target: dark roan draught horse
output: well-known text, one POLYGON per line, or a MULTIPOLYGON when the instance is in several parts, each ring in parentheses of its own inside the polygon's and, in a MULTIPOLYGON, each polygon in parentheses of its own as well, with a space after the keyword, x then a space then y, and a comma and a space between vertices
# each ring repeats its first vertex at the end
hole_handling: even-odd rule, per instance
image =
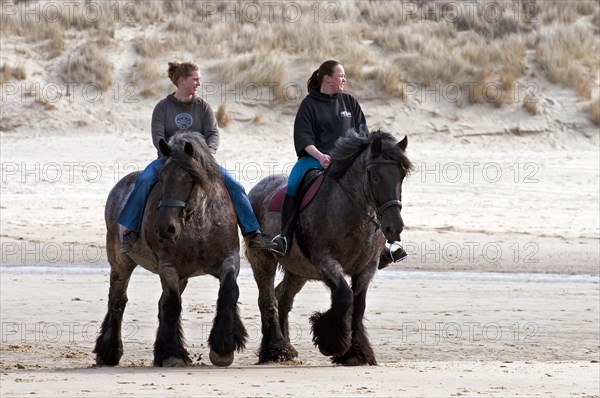
MULTIPOLYGON (((367 289, 377 269, 385 241, 398 241, 404 226, 401 216, 401 198, 403 181, 413 166, 405 154, 407 138, 399 142, 389 133, 376 131, 358 134, 353 132, 338 140, 331 154, 331 165, 316 196, 299 216, 290 253, 283 257, 276 257, 268 252, 248 248, 247 253, 259 291, 258 301, 262 324, 262 339, 258 354, 260 363, 290 361, 298 355, 289 338, 288 316, 295 297, 308 280, 322 280, 331 291, 331 308, 323 313, 316 313, 310 317, 314 343, 323 355, 330 356, 333 363, 351 366, 358 365, 376 365, 376 359, 363 324, 367 289), (275 289, 274 285, 278 262, 283 270, 283 278, 275 289), (351 287, 345 280, 346 275, 351 278, 351 287)), ((283 176, 269 176, 259 182, 248 194, 264 231, 273 234, 280 230, 280 213, 268 211, 268 204, 276 192, 286 185, 287 178, 283 176)))
POLYGON ((237 304, 239 293, 237 282, 240 262, 236 215, 217 164, 200 134, 191 132, 180 132, 173 136, 168 144, 162 139, 159 146, 165 161, 159 179, 146 204, 140 236, 130 253, 120 253, 120 235, 123 229, 115 221, 133 187, 137 173, 130 174, 119 181, 110 193, 106 204, 105 217, 107 228, 107 255, 111 266, 108 310, 95 344, 96 361, 98 365, 118 365, 123 353, 121 333, 122 320, 127 300, 127 288, 132 272, 138 265, 160 276, 162 287, 158 315, 159 323, 154 348, 154 366, 185 366, 191 363, 185 344, 181 322, 182 294, 190 277, 208 274, 219 279, 220 285, 213 326, 208 339, 211 362, 219 367, 232 364, 235 352, 245 348, 247 334, 240 317, 237 304))

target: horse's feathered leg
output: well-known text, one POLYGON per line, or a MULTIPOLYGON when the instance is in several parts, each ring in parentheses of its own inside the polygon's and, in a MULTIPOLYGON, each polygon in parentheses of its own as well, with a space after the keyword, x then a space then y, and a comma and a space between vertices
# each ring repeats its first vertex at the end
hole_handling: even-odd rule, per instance
POLYGON ((210 348, 210 359, 213 364, 217 366, 228 366, 233 362, 234 356, 234 351, 240 351, 245 348, 245 345, 248 335, 240 317, 238 308, 239 288, 237 284, 236 279, 239 269, 239 253, 235 251, 223 264, 220 280, 220 286, 218 296, 216 313, 213 323, 213 327, 210 333, 208 341, 210 348))
POLYGON ((290 341, 288 315, 292 308, 295 296, 299 293, 306 283, 308 279, 286 272, 285 272, 282 280, 275 289, 275 294, 278 304, 279 322, 282 333, 288 342, 290 341))
POLYGON ((370 266, 368 271, 352 278, 352 288, 354 294, 352 324, 352 344, 348 350, 342 355, 337 355, 332 358, 333 363, 349 366, 368 365, 377 365, 374 353, 364 326, 363 322, 366 305, 366 296, 367 290, 373 275, 374 266, 370 266))
POLYGON ((160 264, 159 273, 163 291, 159 303, 159 323, 156 340, 154 346, 154 366, 182 366, 189 365, 191 361, 185 348, 185 344, 181 322, 181 311, 182 309, 180 287, 180 279, 174 266, 160 264))
POLYGON ((117 366, 123 354, 123 345, 121 336, 122 320, 128 298, 126 293, 131 274, 136 265, 119 272, 111 269, 110 280, 110 285, 108 307, 108 311, 102 324, 99 336, 97 338, 95 347, 93 351, 96 355, 96 364, 102 366, 117 366))
POLYGON ((312 325, 313 342, 319 349, 322 354, 327 356, 342 355, 347 351, 351 344, 351 324, 353 297, 352 291, 348 285, 344 278, 342 267, 337 261, 330 258, 324 261, 321 268, 322 272, 323 280, 331 290, 331 300, 332 304, 330 309, 323 313, 316 312, 309 318, 312 325))
POLYGON ((107 251, 109 263, 111 264, 110 281, 108 304, 108 311, 102 324, 99 336, 97 337, 95 347, 93 351, 96 355, 96 364, 100 366, 117 366, 123 354, 123 345, 121 336, 122 320, 127 301, 127 289, 130 278, 133 271, 137 265, 128 257, 119 254, 117 247, 120 242, 108 242, 112 236, 108 236, 107 243, 107 251))
POLYGON ((297 352, 284 336, 281 329, 279 319, 279 313, 277 307, 277 302, 274 292, 274 287, 277 262, 272 255, 264 253, 249 252, 248 255, 252 268, 254 277, 258 287, 258 304, 261 314, 261 324, 262 338, 258 354, 258 363, 279 362, 283 362, 291 360, 297 356, 297 352))

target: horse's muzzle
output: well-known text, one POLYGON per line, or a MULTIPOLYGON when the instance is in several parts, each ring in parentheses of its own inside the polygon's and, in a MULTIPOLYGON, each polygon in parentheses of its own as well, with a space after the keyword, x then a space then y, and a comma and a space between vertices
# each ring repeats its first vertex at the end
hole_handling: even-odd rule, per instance
POLYGON ((384 218, 381 225, 382 231, 387 241, 391 243, 392 242, 400 241, 401 240, 400 236, 404 228, 404 223, 401 217, 397 219, 387 223, 385 218, 384 218))

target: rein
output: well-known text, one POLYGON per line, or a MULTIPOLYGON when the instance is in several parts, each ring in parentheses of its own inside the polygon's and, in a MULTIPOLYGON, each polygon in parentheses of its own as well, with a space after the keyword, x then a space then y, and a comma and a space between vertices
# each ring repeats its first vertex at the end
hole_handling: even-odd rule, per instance
POLYGON ((363 207, 361 203, 358 202, 352 194, 347 191, 345 187, 336 180, 343 193, 348 197, 353 204, 363 212, 368 219, 367 221, 374 226, 376 231, 380 229, 381 225, 379 221, 379 218, 377 214, 371 215, 369 211, 363 207))

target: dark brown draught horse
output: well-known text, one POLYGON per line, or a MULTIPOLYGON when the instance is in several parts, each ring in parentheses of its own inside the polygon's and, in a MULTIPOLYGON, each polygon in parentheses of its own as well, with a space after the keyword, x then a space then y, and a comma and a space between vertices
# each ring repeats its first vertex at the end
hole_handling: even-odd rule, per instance
POLYGON ((165 160, 157 183, 146 204, 140 236, 130 253, 120 253, 121 227, 116 223, 116 219, 134 185, 137 173, 132 173, 121 179, 111 191, 106 204, 105 217, 107 228, 107 255, 111 266, 108 310, 95 345, 96 361, 98 365, 116 366, 124 353, 121 332, 122 320, 127 300, 127 288, 132 272, 138 265, 160 276, 163 291, 159 301, 158 318, 159 322, 154 348, 154 366, 188 366, 191 362, 185 347, 181 319, 182 301, 181 297, 190 277, 208 274, 219 279, 220 285, 213 326, 208 339, 211 362, 218 366, 227 366, 232 363, 235 351, 241 351, 245 346, 247 334, 240 317, 237 304, 239 293, 237 282, 240 262, 236 215, 219 168, 200 133, 180 132, 173 136, 168 143, 161 139, 160 151, 165 160))
MULTIPOLYGON (((333 363, 345 365, 376 365, 376 359, 363 324, 367 289, 377 269, 385 241, 399 241, 404 225, 401 215, 402 182, 413 166, 405 154, 407 138, 399 142, 390 134, 378 131, 358 134, 353 132, 338 140, 331 154, 331 165, 317 195, 299 216, 290 252, 283 257, 276 257, 269 252, 248 248, 247 253, 259 291, 258 305, 260 309, 263 335, 258 355, 260 363, 289 361, 296 357, 297 352, 290 342, 288 318, 295 296, 309 280, 322 280, 331 291, 331 308, 323 313, 316 313, 310 317, 314 343, 323 355, 332 357, 333 363), (283 270, 283 279, 275 289, 274 284, 278 262, 283 270), (351 286, 345 281, 345 276, 351 277, 351 286)), ((268 211, 269 202, 276 192, 286 185, 285 176, 271 176, 262 180, 250 191, 249 196, 255 212, 265 232, 275 234, 280 230, 280 213, 268 211)))

